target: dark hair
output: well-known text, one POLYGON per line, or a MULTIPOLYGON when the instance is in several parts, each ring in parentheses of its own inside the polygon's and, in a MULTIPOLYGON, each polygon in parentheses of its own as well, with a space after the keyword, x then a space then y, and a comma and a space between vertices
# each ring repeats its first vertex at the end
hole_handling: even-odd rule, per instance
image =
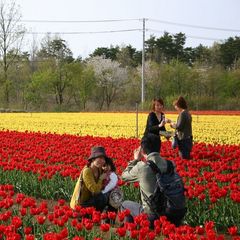
POLYGON ((154 111, 155 111, 155 106, 156 102, 157 102, 164 106, 164 103, 162 98, 154 98, 152 101, 151 110, 154 111))
POLYGON ((185 99, 184 99, 181 95, 178 99, 173 102, 173 106, 177 106, 178 108, 187 109, 188 107, 187 108, 187 103, 185 99))
POLYGON ((87 163, 87 167, 90 167, 92 162, 96 159, 94 158, 90 159, 89 159, 87 163))
POLYGON ((110 166, 111 170, 111 171, 115 172, 116 171, 116 167, 112 159, 113 158, 106 158, 105 163, 105 164, 110 166))
POLYGON ((147 155, 153 152, 159 152, 160 148, 160 140, 159 136, 156 135, 151 133, 147 133, 149 134, 144 135, 142 139, 141 140, 141 147, 144 153, 148 154, 147 155))

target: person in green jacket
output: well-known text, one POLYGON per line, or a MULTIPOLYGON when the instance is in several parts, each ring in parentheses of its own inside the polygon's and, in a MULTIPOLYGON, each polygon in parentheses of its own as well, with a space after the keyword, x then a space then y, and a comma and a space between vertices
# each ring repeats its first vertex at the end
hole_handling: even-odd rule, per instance
MULTIPOLYGON (((157 214, 151 210, 146 200, 145 196, 150 197, 154 192, 156 184, 156 176, 153 172, 151 168, 145 161, 150 160, 155 163, 162 173, 167 173, 167 160, 163 159, 160 155, 158 146, 155 141, 160 141, 158 136, 151 134, 147 134, 142 138, 141 143, 141 148, 136 149, 134 152, 134 160, 130 161, 127 167, 122 173, 122 180, 126 182, 138 182, 140 190, 141 198, 141 205, 137 202, 126 200, 122 203, 121 210, 128 209, 130 210, 130 214, 125 221, 133 222, 134 217, 142 213, 146 213, 150 222, 150 228, 154 229, 154 221, 160 217, 161 213, 157 214)), ((185 214, 185 209, 174 212, 174 216, 166 216, 175 224, 179 225, 183 218, 185 214)), ((175 162, 174 167, 173 171, 175 171, 175 162)))
POLYGON ((83 207, 94 207, 101 212, 105 208, 107 204, 107 200, 104 195, 101 191, 103 186, 103 181, 106 175, 102 170, 106 160, 108 158, 106 154, 105 149, 101 146, 96 146, 91 149, 91 154, 89 158, 88 157, 88 162, 86 166, 82 170, 79 178, 76 184, 72 197, 70 204, 71 208, 75 209, 76 205, 79 205, 83 207))
POLYGON ((126 221, 132 221, 131 217, 134 217, 142 213, 147 213, 150 223, 151 228, 153 228, 154 221, 159 217, 153 212, 152 212, 146 201, 144 196, 150 197, 153 193, 155 189, 156 177, 149 165, 146 164, 146 160, 152 160, 160 169, 164 174, 167 170, 167 161, 160 156, 159 151, 158 144, 155 143, 160 140, 158 136, 149 133, 142 138, 141 143, 141 148, 136 149, 134 152, 134 160, 130 161, 127 167, 122 173, 122 180, 126 182, 139 182, 140 191, 141 195, 141 204, 131 201, 127 200, 122 203, 122 209, 129 209, 131 213, 130 214, 130 218, 126 221))

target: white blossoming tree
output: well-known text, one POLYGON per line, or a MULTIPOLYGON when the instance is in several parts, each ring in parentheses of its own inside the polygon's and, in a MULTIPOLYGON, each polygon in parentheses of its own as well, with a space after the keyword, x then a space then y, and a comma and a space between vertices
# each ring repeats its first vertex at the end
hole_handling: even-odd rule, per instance
POLYGON ((105 102, 108 110, 109 109, 111 104, 120 92, 124 90, 124 87, 127 82, 128 78, 128 73, 126 68, 124 68, 120 67, 120 63, 113 61, 110 59, 106 59, 103 57, 96 56, 88 60, 88 64, 92 66, 94 70, 96 78, 97 83, 96 96, 100 97, 99 98, 99 102, 98 100, 100 110, 101 110, 104 104, 105 102))

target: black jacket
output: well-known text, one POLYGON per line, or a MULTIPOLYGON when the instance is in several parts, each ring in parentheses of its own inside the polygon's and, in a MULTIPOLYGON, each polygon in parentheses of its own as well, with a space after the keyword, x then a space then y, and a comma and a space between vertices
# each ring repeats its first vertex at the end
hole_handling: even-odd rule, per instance
POLYGON ((166 131, 166 130, 165 126, 159 127, 159 125, 164 118, 165 117, 164 113, 161 113, 161 115, 160 122, 158 119, 155 113, 156 112, 152 112, 150 113, 149 113, 146 126, 144 134, 145 135, 149 133, 151 133, 159 136, 159 131, 166 131))

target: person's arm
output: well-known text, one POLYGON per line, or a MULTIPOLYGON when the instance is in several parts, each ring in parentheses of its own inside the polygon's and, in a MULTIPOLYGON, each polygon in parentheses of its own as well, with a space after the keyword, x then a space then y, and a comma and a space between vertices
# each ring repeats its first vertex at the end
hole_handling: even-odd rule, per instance
POLYGON ((164 122, 161 122, 159 126, 159 131, 166 131, 166 128, 165 128, 164 122), (162 126, 161 125, 162 125, 162 126), (161 127, 160 127, 161 126, 161 127))
POLYGON ((85 170, 84 168, 83 175, 83 180, 85 185, 89 191, 93 193, 93 194, 98 193, 101 191, 102 185, 102 178, 100 177, 97 183, 96 183, 92 172, 90 168, 86 168, 85 170))
POLYGON ((186 112, 184 111, 180 113, 179 116, 178 120, 176 124, 176 129, 181 131, 181 129, 182 131, 186 123, 186 119, 187 115, 186 117, 186 112))
POLYGON ((117 173, 112 172, 109 177, 110 179, 109 183, 108 183, 102 191, 103 195, 104 194, 110 191, 114 188, 115 188, 118 182, 118 178, 116 174, 117 173))
POLYGON ((137 165, 140 160, 136 159, 134 160, 129 162, 127 167, 122 173, 122 180, 128 182, 134 182, 138 181, 138 167, 137 165))
POLYGON ((172 121, 170 123, 170 127, 174 129, 176 129, 176 123, 172 121))

